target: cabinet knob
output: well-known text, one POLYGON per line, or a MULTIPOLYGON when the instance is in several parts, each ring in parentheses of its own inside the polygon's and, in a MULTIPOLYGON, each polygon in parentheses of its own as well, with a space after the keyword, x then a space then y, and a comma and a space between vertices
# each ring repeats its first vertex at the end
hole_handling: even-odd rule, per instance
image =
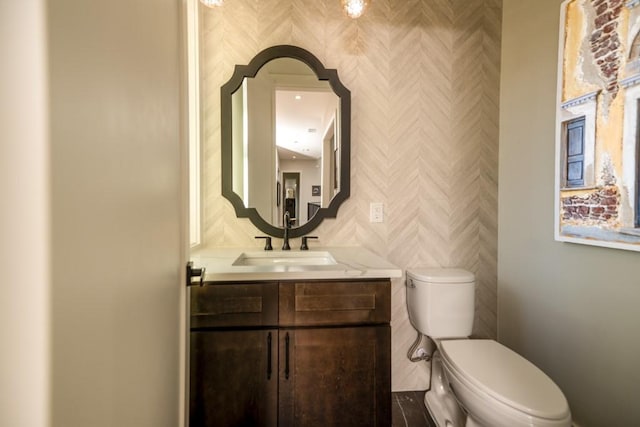
POLYGON ((268 356, 267 365, 267 380, 271 380, 272 370, 272 334, 270 331, 268 334, 267 341, 268 349, 267 358, 268 356))
POLYGON ((290 365, 289 353, 290 341, 289 333, 286 333, 285 340, 285 379, 289 379, 290 365))

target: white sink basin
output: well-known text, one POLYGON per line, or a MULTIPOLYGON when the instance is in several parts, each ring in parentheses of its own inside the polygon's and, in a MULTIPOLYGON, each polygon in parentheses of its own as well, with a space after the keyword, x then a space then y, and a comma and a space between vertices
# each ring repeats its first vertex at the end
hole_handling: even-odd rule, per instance
POLYGON ((301 251, 297 252, 277 251, 262 251, 260 252, 244 252, 233 262, 232 266, 306 266, 329 265, 334 265, 338 263, 328 251, 301 251))

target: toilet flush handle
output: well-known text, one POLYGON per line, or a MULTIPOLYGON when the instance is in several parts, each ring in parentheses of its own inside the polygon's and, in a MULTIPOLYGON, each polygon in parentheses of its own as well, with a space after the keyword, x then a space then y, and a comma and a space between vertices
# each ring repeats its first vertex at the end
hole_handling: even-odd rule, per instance
POLYGON ((412 279, 409 278, 407 279, 406 280, 407 287, 411 288, 415 288, 415 284, 414 284, 412 279))

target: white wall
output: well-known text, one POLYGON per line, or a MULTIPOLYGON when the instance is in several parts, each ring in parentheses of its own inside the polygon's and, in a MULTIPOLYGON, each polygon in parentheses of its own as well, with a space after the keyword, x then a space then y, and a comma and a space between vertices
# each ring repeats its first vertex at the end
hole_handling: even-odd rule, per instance
POLYGON ((257 77, 250 79, 246 79, 247 94, 246 119, 248 123, 248 179, 249 195, 248 206, 256 208, 259 214, 269 223, 275 223, 278 219, 273 217, 273 208, 275 204, 275 195, 276 189, 275 178, 276 174, 275 167, 276 148, 274 138, 275 134, 274 123, 274 101, 273 97, 274 91, 272 82, 265 73, 258 73, 257 77))
POLYGON ((313 202, 321 203, 321 198, 318 196, 312 196, 312 185, 321 185, 321 175, 320 160, 298 160, 280 160, 280 167, 281 173, 285 173, 289 172, 293 173, 300 172, 300 181, 298 191, 298 197, 299 209, 298 214, 300 217, 299 224, 304 224, 310 219, 307 217, 308 203, 313 202))
POLYGON ((180 163, 186 153, 181 150, 180 37, 180 0, 52 0, 48 2, 49 60, 51 91, 51 162, 53 282, 52 291, 52 413, 54 427, 176 427, 180 417, 181 297, 182 269, 179 262, 181 249, 180 218, 182 211, 180 163))
POLYGON ((15 427, 49 427, 49 326, 48 322, 50 281, 48 158, 45 14, 44 1, 0 1, 0 55, 3 59, 0 69, 0 198, 0 352, 0 425, 15 427))
POLYGON ((527 357, 550 375, 564 391, 569 401, 575 421, 582 426, 636 426, 640 415, 640 370, 638 366, 640 342, 637 338, 640 321, 640 253, 555 242, 553 237, 555 101, 560 0, 525 1, 504 0, 503 24, 499 173, 498 330, 499 340, 527 357))

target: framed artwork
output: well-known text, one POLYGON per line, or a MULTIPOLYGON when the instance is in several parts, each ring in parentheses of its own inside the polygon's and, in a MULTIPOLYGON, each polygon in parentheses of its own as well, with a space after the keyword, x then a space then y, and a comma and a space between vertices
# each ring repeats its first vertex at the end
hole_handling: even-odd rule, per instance
POLYGON ((321 194, 321 186, 319 185, 312 185, 312 196, 320 196, 321 194))
POLYGON ((558 71, 555 183, 555 239, 561 241, 640 251, 640 146, 639 142, 640 106, 640 0, 627 1, 565 0, 561 5, 558 71))

